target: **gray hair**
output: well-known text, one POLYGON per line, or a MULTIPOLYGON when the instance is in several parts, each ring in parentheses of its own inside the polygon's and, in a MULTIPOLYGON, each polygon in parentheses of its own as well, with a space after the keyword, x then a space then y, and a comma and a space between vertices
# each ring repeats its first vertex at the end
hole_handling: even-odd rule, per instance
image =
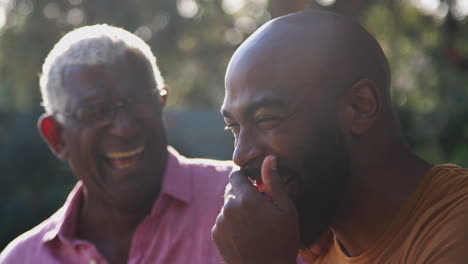
POLYGON ((144 57, 150 64, 152 68, 157 86, 159 90, 164 88, 164 81, 158 68, 156 63, 156 59, 149 46, 141 38, 123 29, 103 24, 101 25, 86 26, 74 30, 63 36, 50 52, 44 62, 40 79, 40 87, 43 101, 42 105, 45 109, 47 113, 52 114, 63 109, 64 105, 64 90, 62 86, 62 73, 64 68, 69 65, 86 65, 107 64, 112 63, 121 56, 130 51, 144 57))

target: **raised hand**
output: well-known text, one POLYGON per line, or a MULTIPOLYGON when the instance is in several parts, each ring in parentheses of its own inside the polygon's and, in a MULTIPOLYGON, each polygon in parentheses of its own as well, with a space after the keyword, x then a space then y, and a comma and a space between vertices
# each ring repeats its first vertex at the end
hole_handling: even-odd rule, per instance
POLYGON ((296 263, 296 258, 300 244, 297 211, 287 193, 283 182, 276 168, 277 162, 275 156, 267 156, 263 162, 261 171, 263 183, 262 189, 268 196, 258 191, 241 170, 233 171, 229 178, 230 183, 227 187, 224 206, 216 221, 212 231, 213 238, 226 263, 231 264, 287 264, 296 263))

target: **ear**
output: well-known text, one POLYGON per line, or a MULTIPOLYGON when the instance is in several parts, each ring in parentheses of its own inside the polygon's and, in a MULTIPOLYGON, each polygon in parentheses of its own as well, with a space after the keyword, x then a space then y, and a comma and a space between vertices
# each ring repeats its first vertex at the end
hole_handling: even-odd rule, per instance
POLYGON ((166 104, 168 96, 168 87, 166 84, 166 86, 159 90, 159 92, 161 100, 161 101, 163 108, 166 104))
POLYGON ((39 118, 38 123, 38 128, 39 132, 44 140, 48 145, 51 150, 59 159, 63 160, 67 160, 67 153, 64 142, 62 138, 61 131, 62 133, 62 127, 60 123, 56 121, 52 115, 45 113, 39 118))
POLYGON ((373 80, 363 79, 357 82, 350 88, 346 94, 346 103, 344 121, 350 132, 355 135, 361 135, 367 132, 374 124, 380 108, 381 100, 377 85, 373 80))

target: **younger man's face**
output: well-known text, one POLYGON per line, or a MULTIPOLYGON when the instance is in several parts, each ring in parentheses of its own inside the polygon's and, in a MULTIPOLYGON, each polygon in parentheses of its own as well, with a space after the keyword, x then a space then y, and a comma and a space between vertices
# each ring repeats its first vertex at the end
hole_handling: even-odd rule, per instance
POLYGON ((278 168, 290 195, 298 209, 303 247, 307 247, 317 240, 332 222, 342 197, 349 172, 349 157, 345 141, 341 133, 338 118, 338 103, 321 87, 321 83, 311 83, 297 70, 289 64, 300 65, 300 61, 293 62, 268 53, 268 49, 254 50, 259 52, 237 52, 232 59, 226 75, 226 96, 221 110, 227 126, 233 133, 235 141, 233 160, 240 167, 246 169, 255 168, 259 170, 246 170, 259 173, 264 158, 268 155, 272 154, 278 157, 278 168))

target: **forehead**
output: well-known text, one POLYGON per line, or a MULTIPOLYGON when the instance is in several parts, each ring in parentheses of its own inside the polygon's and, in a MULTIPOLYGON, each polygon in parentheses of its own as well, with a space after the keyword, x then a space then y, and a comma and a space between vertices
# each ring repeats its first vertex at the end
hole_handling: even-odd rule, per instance
POLYGON ((79 64, 75 65, 69 65, 65 67, 62 72, 62 82, 65 92, 73 98, 79 99, 95 93, 102 93, 122 95, 138 91, 144 89, 152 89, 156 88, 154 77, 148 62, 143 58, 132 53, 127 53, 117 59, 115 62, 109 63, 90 65, 79 64))
POLYGON ((274 97, 281 98, 288 104, 300 101, 307 101, 312 104, 320 102, 330 92, 330 88, 335 77, 334 70, 335 66, 330 58, 333 53, 333 37, 329 32, 330 27, 316 23, 308 23, 289 21, 275 21, 265 25, 245 41, 234 54, 229 64, 225 77, 226 93, 223 107, 230 109, 236 108, 260 97, 274 97))
POLYGON ((236 54, 231 61, 227 71, 225 82, 226 90, 225 97, 222 108, 222 112, 231 112, 244 111, 260 102, 264 102, 266 106, 287 108, 305 101, 313 102, 318 95, 312 71, 309 75, 306 70, 313 70, 302 60, 288 56, 288 51, 280 54, 263 49, 256 49, 256 54, 249 51, 240 54, 236 54))

